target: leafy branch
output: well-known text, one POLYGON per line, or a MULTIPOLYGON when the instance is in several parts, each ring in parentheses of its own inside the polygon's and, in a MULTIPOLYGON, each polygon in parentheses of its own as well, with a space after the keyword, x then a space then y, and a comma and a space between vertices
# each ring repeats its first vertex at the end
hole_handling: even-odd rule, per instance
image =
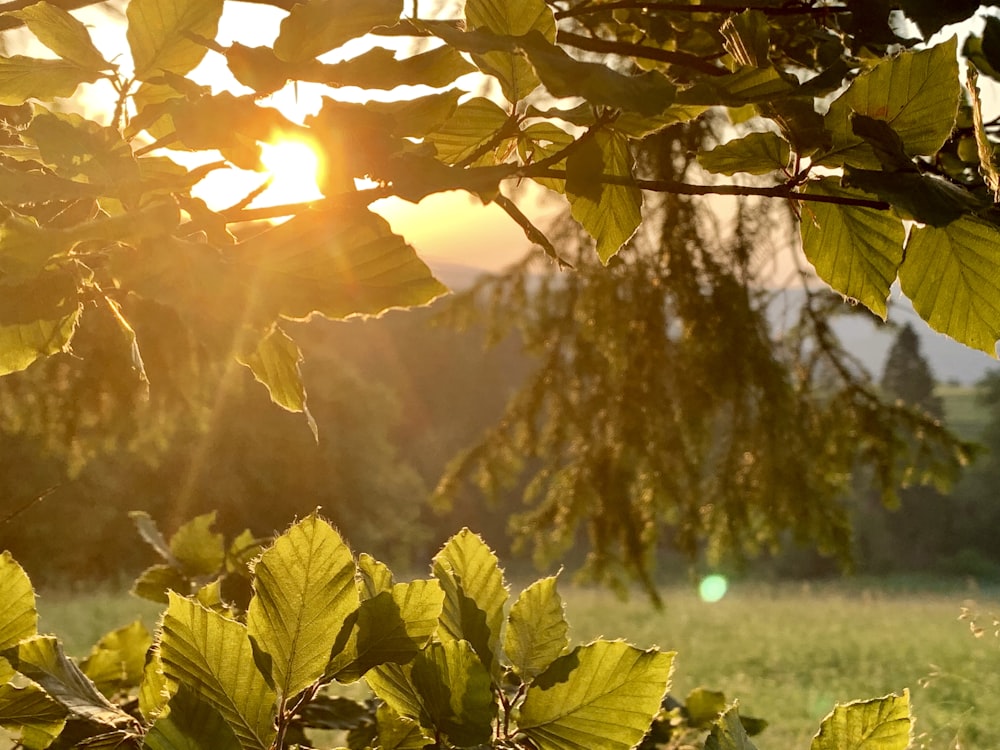
POLYGON ((618 0, 613 2, 595 3, 585 3, 572 8, 555 11, 555 18, 561 19, 630 9, 669 13, 721 13, 728 14, 745 11, 758 11, 772 17, 782 17, 800 15, 824 15, 834 13, 850 13, 850 9, 846 7, 820 5, 804 2, 790 2, 780 6, 758 5, 748 4, 739 6, 709 3, 701 4, 662 2, 658 0, 618 0))

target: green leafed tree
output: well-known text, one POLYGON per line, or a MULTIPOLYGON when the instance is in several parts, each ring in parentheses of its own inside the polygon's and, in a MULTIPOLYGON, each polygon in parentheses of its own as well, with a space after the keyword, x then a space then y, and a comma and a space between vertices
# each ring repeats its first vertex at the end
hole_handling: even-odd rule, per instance
POLYGON ((886 499, 905 472, 907 447, 898 430, 918 429, 928 476, 949 476, 964 457, 963 449, 913 411, 884 404, 830 334, 821 297, 809 286, 802 321, 778 341, 769 328, 759 253, 789 240, 827 285, 883 318, 895 282, 934 329, 993 355, 1000 332, 995 124, 984 120, 977 76, 998 76, 990 21, 981 37, 938 32, 979 12, 976 3, 936 8, 924 2, 704 4, 522 0, 470 0, 463 5, 410 2, 131 0, 124 8, 125 47, 105 51, 79 13, 122 4, 61 0, 2 5, 0 176, 0 375, 52 360, 76 368, 69 355, 95 325, 106 325, 117 377, 140 391, 159 387, 147 354, 158 344, 157 326, 143 333, 136 310, 152 305, 188 331, 200 353, 248 368, 278 406, 312 419, 290 320, 351 317, 428 303, 446 291, 411 244, 378 213, 376 201, 461 190, 502 208, 550 261, 541 281, 516 271, 504 296, 520 305, 511 317, 546 359, 543 378, 522 394, 498 440, 478 450, 488 482, 541 465, 529 492, 542 500, 522 523, 528 534, 558 521, 556 542, 567 543, 581 519, 589 525, 598 570, 621 566, 642 576, 663 523, 687 551, 707 539, 711 548, 765 547, 787 530, 842 552, 848 534, 837 500, 844 472, 859 458, 873 464, 886 499), (250 208, 264 174, 260 146, 283 136, 312 142, 326 164, 318 199, 290 206, 250 208), (229 207, 210 209, 194 189, 212 174, 236 167, 261 173, 229 207), (547 234, 528 218, 518 184, 541 185, 568 214, 570 228, 547 234), (274 39, 255 47, 219 33, 220 19, 248 18, 255 4, 272 13, 274 39), (271 105, 270 94, 305 83, 322 88, 322 105, 299 122, 271 105), (225 83, 199 77, 203 61, 230 76, 225 83), (390 93, 362 104, 343 90, 390 93), (577 269, 556 279, 550 271, 570 265, 577 269), (913 23, 889 23, 896 10, 913 23))

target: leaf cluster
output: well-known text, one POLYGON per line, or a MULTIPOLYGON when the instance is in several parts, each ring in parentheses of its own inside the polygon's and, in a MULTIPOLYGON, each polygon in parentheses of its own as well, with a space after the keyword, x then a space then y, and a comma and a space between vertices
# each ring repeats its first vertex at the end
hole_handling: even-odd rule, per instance
MULTIPOLYGON (((18 733, 24 748, 90 747, 267 749, 315 743, 311 729, 346 730, 350 748, 488 747, 569 750, 601 746, 624 750, 640 744, 663 707, 649 743, 671 738, 664 721, 670 710, 691 729, 710 728, 704 748, 754 748, 747 733, 761 730, 760 720, 743 720, 720 694, 695 690, 683 707, 664 698, 673 664, 673 653, 639 649, 624 642, 600 640, 570 649, 567 624, 554 577, 527 586, 507 610, 508 589, 496 558, 480 538, 465 529, 450 539, 432 560, 432 577, 398 584, 387 567, 365 554, 356 558, 332 526, 315 514, 293 525, 254 558, 245 574, 252 578, 252 595, 245 610, 221 598, 218 578, 186 596, 171 590, 155 635, 136 622, 104 636, 82 663, 66 657, 56 637, 37 634, 35 596, 29 579, 8 552, 0 555, 0 591, 7 605, 0 616, 0 726, 18 733), (329 696, 324 688, 364 678, 377 698, 372 705, 329 696)), ((880 748, 904 750, 912 724, 906 694, 837 707, 823 722, 812 750, 852 747, 859 739, 878 737, 880 748)), ((206 517, 194 519, 165 543, 148 516, 136 516, 140 534, 193 576, 218 565, 223 550, 206 517)))
MULTIPOLYGON (((643 224, 642 204, 653 193, 758 195, 791 200, 801 214, 802 246, 822 279, 884 318, 889 287, 897 279, 922 316, 937 330, 992 354, 1000 329, 992 300, 998 289, 990 252, 998 237, 992 209, 997 185, 990 123, 984 123, 974 76, 963 101, 955 39, 932 45, 895 35, 888 26, 889 11, 901 7, 927 36, 976 10, 973 3, 942 10, 917 2, 737 6, 619 3, 550 5, 542 0, 471 0, 458 18, 429 16, 396 0, 357 5, 331 0, 273 4, 286 11, 271 47, 216 41, 225 0, 131 0, 126 9, 129 66, 104 56, 66 3, 41 1, 5 14, 4 28, 24 26, 55 58, 0 56, 0 101, 7 124, 0 147, 0 373, 19 371, 38 359, 69 350, 86 311, 102 307, 113 314, 135 378, 145 378, 141 343, 123 309, 131 294, 174 309, 212 349, 249 367, 281 407, 307 413, 298 348, 280 322, 317 314, 336 318, 425 303, 445 291, 407 243, 367 206, 388 195, 416 201, 432 193, 462 189, 501 206, 547 254, 561 260, 560 251, 500 189, 502 184, 529 179, 558 193, 607 264, 643 224), (259 171, 260 144, 282 134, 308 139, 325 155, 324 200, 273 211, 246 208, 257 189, 225 211, 212 211, 191 191, 207 174, 230 166, 259 171), (635 148, 650 134, 712 112, 752 118, 725 144, 697 149, 704 171, 735 176, 731 185, 664 180, 635 162, 635 148), (296 81, 320 83, 329 93, 319 113, 298 124, 266 104, 265 96, 296 81), (429 40, 428 49, 401 57, 379 45, 339 63, 323 62, 323 56, 355 39, 382 36, 429 40), (102 119, 71 113, 59 103, 95 82, 109 82, 115 95, 102 119), (214 90, 192 81, 191 73, 207 55, 220 56, 246 95, 214 90), (419 83, 436 93, 361 105, 335 98, 345 85, 389 91, 419 83), (490 82, 489 96, 467 96, 456 84, 471 72, 490 82), (207 156, 201 167, 184 167, 171 151, 197 151, 207 156), (246 229, 246 223, 282 214, 293 218, 279 227, 246 229)), ((970 37, 964 54, 990 76, 997 28, 989 22, 982 37, 970 37)))

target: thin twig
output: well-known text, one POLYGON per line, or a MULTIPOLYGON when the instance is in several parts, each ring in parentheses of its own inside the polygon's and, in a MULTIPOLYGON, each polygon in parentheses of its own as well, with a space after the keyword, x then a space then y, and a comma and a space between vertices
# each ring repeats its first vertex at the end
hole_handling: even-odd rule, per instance
POLYGON ((9 523, 18 516, 25 512, 35 504, 40 502, 62 486, 63 485, 56 485, 47 489, 37 496, 33 497, 10 513, 4 517, 0 519, 0 525, 9 523))

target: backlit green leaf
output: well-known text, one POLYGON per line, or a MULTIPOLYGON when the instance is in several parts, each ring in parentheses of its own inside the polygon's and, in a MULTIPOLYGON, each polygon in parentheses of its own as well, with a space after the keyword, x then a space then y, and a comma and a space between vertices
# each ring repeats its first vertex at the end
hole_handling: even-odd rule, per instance
POLYGON ((736 705, 727 710, 718 718, 705 742, 705 750, 756 750, 755 746, 750 739, 740 719, 736 705))
POLYGON ((518 720, 518 726, 540 750, 577 750, 582 747, 600 747, 609 750, 628 750, 640 741, 658 711, 669 682, 673 653, 640 650, 623 642, 600 641, 576 649, 556 660, 528 689, 518 720))
MULTIPOLYGON (((80 299, 76 279, 72 273, 60 269, 44 272, 21 283, 0 283, 0 375, 23 370, 38 358, 67 351, 83 309, 80 299)), ((0 225, 0 247, 7 238, 6 225, 0 225)), ((0 254, 0 269, 8 261, 0 254)))
POLYGON ((720 145, 707 152, 698 152, 698 163, 709 172, 731 175, 741 172, 761 175, 787 169, 789 165, 790 149, 788 142, 773 132, 756 132, 720 145))
POLYGON ((30 124, 21 134, 22 140, 37 147, 42 160, 58 174, 69 179, 79 179, 102 187, 110 195, 127 195, 139 180, 139 168, 128 143, 124 141, 116 128, 105 126, 76 114, 51 111, 36 105, 35 114, 30 124))
POLYGON ((628 147, 628 139, 621 134, 599 132, 584 145, 575 149, 567 161, 568 177, 566 187, 573 217, 596 241, 598 255, 605 265, 635 233, 641 221, 642 193, 637 187, 601 183, 601 175, 631 179, 633 159, 628 147))
POLYGON ((191 593, 192 584, 190 580, 173 566, 166 564, 156 564, 146 569, 137 577, 132 586, 131 593, 136 596, 147 600, 165 604, 168 602, 168 591, 174 591, 184 594, 191 593))
POLYGON ((284 698, 290 699, 321 676, 329 661, 334 639, 346 619, 358 608, 359 600, 354 578, 355 568, 353 555, 338 533, 324 519, 311 515, 286 530, 255 564, 254 594, 247 615, 247 628, 259 662, 269 662, 269 679, 284 698))
POLYGON ((37 99, 45 101, 71 96, 81 83, 92 83, 101 76, 98 72, 81 68, 74 63, 63 60, 53 60, 32 58, 18 55, 8 57, 0 56, 0 105, 17 106, 29 99, 37 99))
POLYGON ((113 67, 96 48, 85 25, 61 7, 42 0, 20 10, 6 14, 22 21, 38 40, 62 59, 73 63, 86 70, 101 71, 111 70, 113 67))
POLYGON ((20 205, 53 201, 68 201, 94 197, 99 194, 98 190, 89 185, 71 181, 47 172, 36 171, 28 172, 0 167, 0 202, 10 205, 20 205))
POLYGON ((209 50, 191 35, 215 39, 223 7, 223 0, 132 0, 125 11, 128 23, 127 40, 132 54, 136 79, 148 80, 166 72, 183 75, 194 69, 209 50))
POLYGON ((996 357, 996 342, 1000 335, 1000 269, 996 261, 996 249, 1000 243, 1000 228, 983 220, 969 216, 960 219, 945 227, 916 227, 911 230, 899 276, 902 290, 911 300, 918 314, 934 329, 972 347, 996 357))
POLYGON ((240 742, 219 711, 187 686, 182 684, 169 703, 169 714, 156 720, 144 737, 144 747, 150 750, 240 750, 240 742))
POLYGON ((388 566, 366 553, 361 553, 358 560, 357 583, 361 600, 371 599, 378 594, 383 592, 392 593, 394 582, 392 573, 388 566))
POLYGON ((871 146, 853 131, 849 117, 854 112, 888 122, 900 137, 908 155, 928 155, 937 152, 950 135, 955 123, 961 89, 958 79, 955 37, 927 50, 907 51, 881 62, 871 70, 857 77, 843 94, 832 103, 826 117, 826 126, 832 136, 832 148, 816 157, 816 163, 829 166, 847 165, 875 170, 881 166, 871 146))
POLYGON ((274 53, 284 61, 295 62, 309 60, 338 47, 352 39, 363 35, 375 28, 395 25, 403 11, 403 0, 371 0, 361 3, 350 0, 308 0, 293 6, 289 14, 282 20, 278 36, 274 43, 274 53))
POLYGON ((447 45, 398 60, 392 50, 376 47, 354 58, 338 63, 306 67, 293 73, 293 77, 302 80, 317 81, 337 86, 356 86, 368 89, 390 90, 403 85, 423 85, 438 88, 450 85, 460 76, 477 70, 457 50, 447 45))
POLYGON ((433 643, 417 655, 412 665, 411 677, 421 699, 423 707, 435 728, 447 736, 452 743, 458 746, 474 746, 489 742, 496 710, 489 674, 467 641, 448 640, 440 643, 433 643))
POLYGON ((377 667, 366 673, 365 680, 377 698, 389 705, 398 715, 405 716, 421 722, 421 726, 430 728, 430 720, 423 708, 422 697, 411 679, 412 664, 403 665, 391 663, 387 663, 377 667))
POLYGON ((347 645, 340 654, 336 654, 326 670, 326 674, 342 682, 354 681, 374 667, 386 663, 408 663, 424 647, 437 629, 445 595, 438 582, 433 580, 416 580, 408 583, 395 584, 390 592, 383 591, 361 602, 347 645))
POLYGON ((73 661, 66 657, 61 644, 53 636, 36 636, 20 642, 16 651, 16 658, 12 662, 16 669, 34 682, 75 717, 110 727, 130 722, 131 718, 104 697, 73 661))
POLYGON ((222 534, 212 531, 216 518, 216 511, 200 515, 183 524, 172 536, 169 543, 171 553, 179 563, 183 572, 192 577, 216 575, 222 567, 225 556, 224 539, 222 534))
POLYGON ((722 105, 737 107, 752 103, 763 104, 792 94, 796 87, 788 78, 772 66, 758 68, 754 67, 740 68, 734 73, 704 79, 678 93, 677 102, 684 105, 722 105))
POLYGON ((818 732, 811 744, 811 750, 905 750, 910 747, 912 736, 912 720, 910 715, 908 690, 902 696, 890 695, 882 698, 839 705, 824 719, 818 732))
POLYGON ((400 716, 387 705, 383 703, 378 708, 376 714, 376 720, 378 731, 378 746, 383 750, 421 750, 429 745, 433 744, 433 736, 421 728, 418 722, 411 718, 400 716))
POLYGON ((568 625, 565 619, 562 600, 556 589, 556 579, 553 575, 535 582, 523 590, 511 608, 504 637, 504 651, 516 673, 526 681, 530 681, 544 670, 568 648, 568 625))
MULTIPOLYGON (((439 159, 448 164, 455 164, 481 150, 484 144, 492 141, 495 149, 499 144, 495 139, 496 133, 501 129, 510 125, 508 115, 492 101, 481 97, 477 97, 461 104, 451 117, 436 130, 428 134, 426 140, 434 145, 439 159)), ((490 158, 487 163, 495 163, 496 159, 490 158)))
MULTIPOLYGON (((886 302, 903 258, 904 227, 901 220, 888 211, 816 202, 802 202, 801 206, 802 218, 800 227, 804 252, 821 279, 845 296, 859 301, 884 320, 887 312, 886 302)), ((807 182, 806 194, 834 195, 861 198, 867 195, 840 188, 835 178, 807 182)))
POLYGON ((28 749, 47 747, 62 732, 68 711, 37 686, 29 684, 23 687, 16 687, 12 684, 0 684, 0 726, 20 735, 21 743, 28 749))
POLYGON ((236 735, 244 750, 264 750, 270 746, 275 734, 273 719, 276 695, 256 667, 249 638, 245 627, 172 592, 163 620, 160 653, 165 674, 170 681, 190 687, 218 710, 236 735))
POLYGON ((401 236, 392 233, 387 222, 372 212, 351 208, 307 211, 232 248, 231 257, 262 281, 260 303, 266 317, 273 319, 278 316, 301 319, 315 312, 330 318, 342 318, 352 314, 376 314, 390 308, 425 304, 447 291, 401 236))
POLYGON ((155 649, 148 653, 148 659, 143 670, 143 674, 138 693, 138 707, 141 715, 148 725, 162 714, 167 705, 170 698, 170 687, 164 674, 159 652, 155 649))
MULTIPOLYGON (((551 8, 542 0, 467 0, 465 11, 469 30, 484 30, 500 36, 522 36, 534 31, 549 43, 554 43, 556 31, 555 19, 551 8)), ((507 100, 513 103, 520 101, 539 85, 539 79, 531 64, 513 49, 487 52, 473 57, 477 65, 485 72, 496 77, 507 100)))
POLYGON ((257 342, 255 347, 245 354, 238 356, 238 360, 252 371, 256 380, 267 388, 272 401, 289 411, 305 413, 315 436, 316 426, 306 406, 306 392, 301 378, 300 365, 302 358, 301 352, 293 340, 276 325, 257 342))
POLYGON ((707 726, 715 722, 726 709, 727 705, 725 696, 722 692, 710 690, 703 688, 696 688, 689 693, 684 704, 690 724, 695 727, 707 726))
POLYGON ((3 551, 0 555, 0 602, 4 603, 0 611, 0 652, 17 644, 20 640, 35 635, 37 631, 37 614, 34 591, 27 574, 8 551, 3 551))
POLYGON ((81 664, 82 671, 97 687, 105 695, 110 697, 118 691, 139 685, 142 679, 147 652, 152 643, 152 636, 142 622, 137 620, 131 624, 115 630, 104 635, 81 664))
POLYGON ((464 639, 470 643, 484 665, 494 674, 498 669, 498 652, 508 591, 495 554, 480 537, 466 528, 451 538, 433 559, 432 569, 446 595, 441 618, 441 626, 444 632, 456 639, 464 639))
POLYGON ((557 97, 582 97, 592 105, 603 105, 648 116, 655 116, 667 110, 674 100, 676 88, 664 75, 656 71, 648 71, 638 75, 623 75, 604 64, 576 60, 550 41, 535 32, 518 41, 520 48, 524 50, 542 82, 551 94, 557 97))

